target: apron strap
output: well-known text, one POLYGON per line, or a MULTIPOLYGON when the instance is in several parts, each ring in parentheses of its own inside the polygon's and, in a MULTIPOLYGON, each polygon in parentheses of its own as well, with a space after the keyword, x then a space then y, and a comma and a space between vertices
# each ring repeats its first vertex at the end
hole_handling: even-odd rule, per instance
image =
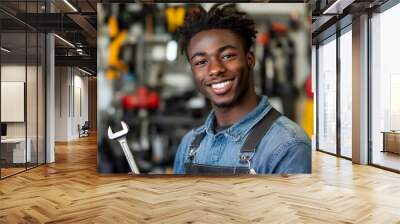
POLYGON ((252 128, 245 142, 242 146, 241 150, 241 154, 242 153, 248 152, 247 153, 255 152, 258 145, 261 141, 264 136, 268 131, 271 128, 272 124, 282 115, 276 109, 272 108, 271 108, 269 112, 254 126, 252 128))
POLYGON ((190 148, 197 148, 199 147, 201 142, 205 136, 206 134, 206 132, 203 132, 195 136, 194 140, 191 143, 190 148))
POLYGON ((195 136, 194 140, 191 142, 189 154, 188 157, 191 164, 196 154, 201 142, 205 136, 206 134, 206 132, 203 132, 195 136))

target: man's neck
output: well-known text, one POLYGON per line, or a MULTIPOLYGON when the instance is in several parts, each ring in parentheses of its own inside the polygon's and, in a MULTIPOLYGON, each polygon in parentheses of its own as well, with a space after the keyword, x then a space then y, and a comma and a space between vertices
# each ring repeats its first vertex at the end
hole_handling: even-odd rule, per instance
POLYGON ((230 107, 224 107, 224 108, 213 106, 214 113, 219 127, 221 127, 230 125, 238 121, 244 116, 254 109, 257 106, 258 102, 258 96, 254 93, 248 96, 242 97, 242 99, 234 105, 230 107))

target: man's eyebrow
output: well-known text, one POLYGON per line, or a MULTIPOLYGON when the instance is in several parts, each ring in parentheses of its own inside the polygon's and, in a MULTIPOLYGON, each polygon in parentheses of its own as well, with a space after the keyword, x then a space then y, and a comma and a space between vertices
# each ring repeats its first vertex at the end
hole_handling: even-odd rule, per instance
POLYGON ((193 58, 197 56, 203 56, 207 54, 204 52, 197 52, 195 53, 194 53, 190 59, 191 62, 193 58))
MULTIPOLYGON (((218 53, 220 53, 230 48, 236 49, 238 48, 232 45, 226 45, 222 47, 221 47, 218 49, 217 50, 218 53)), ((204 52, 197 52, 195 53, 191 56, 190 61, 195 57, 198 56, 203 56, 207 54, 204 52)))
POLYGON ((227 45, 225 46, 224 46, 218 49, 218 51, 219 53, 224 51, 225 50, 231 48, 236 49, 238 48, 232 45, 227 45))

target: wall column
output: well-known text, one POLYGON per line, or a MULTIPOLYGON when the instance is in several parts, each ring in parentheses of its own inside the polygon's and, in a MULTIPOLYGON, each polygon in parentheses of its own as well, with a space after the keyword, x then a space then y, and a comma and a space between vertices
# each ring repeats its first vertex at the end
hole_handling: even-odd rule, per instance
POLYGON ((352 104, 352 162, 359 164, 368 164, 368 15, 362 15, 353 19, 352 30, 352 71, 353 75, 352 84, 352 94, 353 95, 352 104))
MULTIPOLYGON (((55 147, 54 143, 55 129, 55 69, 54 71, 55 65, 55 47, 54 36, 51 32, 46 35, 46 97, 46 163, 50 163, 55 162, 55 147)), ((46 12, 54 12, 54 7, 50 1, 46 1, 46 12)))

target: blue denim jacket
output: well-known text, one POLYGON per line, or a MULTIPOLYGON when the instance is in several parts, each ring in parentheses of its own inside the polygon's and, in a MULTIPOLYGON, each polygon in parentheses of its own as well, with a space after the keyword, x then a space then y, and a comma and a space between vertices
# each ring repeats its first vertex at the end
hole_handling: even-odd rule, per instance
MULTIPOLYGON (((206 134, 200 145, 194 158, 193 162, 198 164, 235 167, 248 167, 248 164, 244 164, 240 162, 239 158, 241 154, 240 150, 252 127, 270 111, 271 106, 266 96, 262 96, 256 108, 230 127, 217 133, 214 132, 214 127, 215 117, 213 112, 210 113, 204 124, 200 127, 187 133, 181 141, 176 154, 174 164, 174 174, 185 174, 185 168, 184 163, 188 161, 188 155, 190 146, 196 135, 205 131, 206 134)), ((302 128, 295 123, 284 116, 280 116, 273 124, 270 129, 262 139, 255 153, 248 153, 251 159, 250 168, 252 168, 259 174, 286 173, 311 173, 311 145, 310 140, 302 128)))

